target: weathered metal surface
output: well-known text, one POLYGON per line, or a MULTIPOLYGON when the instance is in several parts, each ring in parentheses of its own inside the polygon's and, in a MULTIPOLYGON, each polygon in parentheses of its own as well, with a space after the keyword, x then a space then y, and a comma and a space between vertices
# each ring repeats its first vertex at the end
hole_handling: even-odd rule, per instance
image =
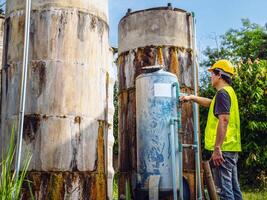
POLYGON ((136 132, 137 142, 137 184, 138 189, 148 190, 150 187, 150 179, 157 175, 160 179, 160 182, 158 186, 158 190, 165 191, 170 191, 173 189, 172 184, 172 177, 176 177, 177 181, 179 176, 174 176, 174 172, 172 170, 172 160, 171 155, 172 151, 171 142, 171 131, 170 126, 171 118, 177 116, 176 111, 176 105, 175 96, 172 96, 172 84, 177 82, 177 77, 171 73, 160 70, 153 73, 143 74, 137 77, 136 82, 136 120, 137 128, 136 132))
MULTIPOLYGON (((153 9, 132 13, 124 17, 121 21, 119 27, 119 47, 118 68, 119 90, 119 132, 120 136, 119 159, 119 170, 121 174, 119 184, 119 188, 124 188, 127 179, 132 184, 132 188, 135 188, 135 183, 134 177, 136 173, 136 126, 135 122, 136 118, 135 113, 136 108, 135 99, 135 78, 143 72, 142 67, 154 65, 164 65, 167 71, 174 73, 177 77, 181 87, 181 92, 185 92, 189 94, 193 94, 193 85, 194 81, 192 59, 192 18, 190 14, 180 10, 169 10, 160 8, 158 9, 153 9), (157 23, 157 28, 153 29, 154 23, 157 23), (151 22, 151 26, 147 25, 151 22)), ((191 104, 182 104, 182 121, 183 133, 179 134, 183 143, 193 144, 193 112, 191 104)), ((185 149, 183 155, 183 161, 184 171, 191 171, 183 175, 187 177, 195 168, 194 153, 193 149, 185 149)), ((120 189, 119 193, 125 196, 125 189, 120 189)), ((191 186, 194 190, 194 182, 190 179, 191 186)))
MULTIPOLYGON (((112 109, 108 109, 111 84, 109 72, 110 63, 110 54, 108 40, 107 5, 107 0, 93 0, 89 2, 84 0, 76 1, 60 1, 56 0, 48 1, 33 0, 31 17, 29 63, 28 68, 27 93, 24 127, 23 144, 23 152, 28 151, 33 155, 29 170, 30 175, 34 171, 40 174, 41 193, 51 197, 41 195, 39 199, 66 199, 68 195, 63 187, 66 180, 73 181, 73 189, 78 186, 80 194, 74 192, 72 199, 79 199, 81 193, 87 194, 83 199, 105 199, 107 195, 106 175, 108 162, 106 162, 108 130, 112 109), (56 186, 45 184, 47 174, 51 181, 56 183, 56 186), (77 173, 81 181, 70 180, 77 173), (70 174, 67 179, 66 174, 70 174)), ((7 5, 7 11, 5 31, 5 47, 2 93, 2 123, 1 148, 5 143, 12 126, 16 124, 18 116, 21 72, 22 64, 24 25, 24 0, 8 0, 7 5)))

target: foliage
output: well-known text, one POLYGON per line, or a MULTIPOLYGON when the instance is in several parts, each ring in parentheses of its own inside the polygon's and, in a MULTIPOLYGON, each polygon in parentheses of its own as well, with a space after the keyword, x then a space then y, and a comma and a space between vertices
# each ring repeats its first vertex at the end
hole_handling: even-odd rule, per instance
POLYGON ((113 120, 113 133, 115 140, 113 148, 113 154, 117 156, 118 154, 118 141, 119 143, 118 138, 118 82, 116 81, 114 85, 113 100, 113 102, 115 110, 113 120))
POLYGON ((129 180, 126 180, 126 184, 125 187, 126 195, 125 193, 126 197, 126 200, 131 200, 132 199, 131 196, 131 190, 129 180))
POLYGON ((5 154, 3 153, 1 165, 0 189, 0 199, 3 200, 13 200, 20 199, 20 193, 26 174, 31 158, 29 155, 27 155, 22 167, 22 170, 18 177, 16 177, 16 173, 13 169, 15 153, 15 143, 14 130, 13 128, 11 135, 9 145, 6 153, 5 154))
POLYGON ((229 59, 233 61, 239 61, 241 60, 245 62, 249 60, 254 61, 258 59, 267 59, 267 27, 262 27, 258 24, 252 23, 247 19, 242 20, 243 27, 240 29, 231 29, 224 34, 220 38, 221 43, 218 48, 213 48, 207 47, 204 54, 209 58, 203 62, 202 65, 209 66, 219 59, 229 59))
POLYGON ((256 61, 252 63, 246 63, 240 64, 237 68, 237 75, 233 83, 239 102, 239 106, 241 123, 242 143, 242 147, 243 151, 240 156, 242 173, 243 179, 246 180, 245 184, 252 184, 257 185, 257 182, 261 182, 262 186, 266 185, 267 187, 267 182, 264 177, 263 174, 267 175, 266 173, 267 159, 267 139, 266 135, 267 131, 267 71, 267 60, 262 60, 260 61, 256 61), (247 177, 251 177, 249 178, 253 180, 248 180, 247 177))
POLYGON ((113 183, 113 200, 115 200, 119 199, 118 196, 118 174, 117 172, 114 176, 113 183))
MULTIPOLYGON (((267 131, 267 63, 267 32, 266 27, 262 27, 256 24, 250 23, 249 20, 243 20, 243 27, 238 30, 230 29, 225 35, 221 36, 221 40, 220 47, 216 49, 207 48, 204 53, 208 59, 204 62, 202 64, 207 66, 213 64, 217 59, 224 58, 231 60, 236 66, 236 73, 233 84, 239 103, 242 143, 242 152, 240 155, 240 175, 244 184, 250 184, 256 187, 261 186, 265 187, 267 183, 266 179, 267 153, 267 139, 266 135, 267 131)), ((214 95, 214 91, 209 83, 208 85, 209 80, 204 77, 201 84, 205 86, 200 89, 200 95, 210 97, 214 95)), ((200 111, 203 117, 201 119, 201 129, 204 131, 207 115, 207 110, 201 109, 200 111)))

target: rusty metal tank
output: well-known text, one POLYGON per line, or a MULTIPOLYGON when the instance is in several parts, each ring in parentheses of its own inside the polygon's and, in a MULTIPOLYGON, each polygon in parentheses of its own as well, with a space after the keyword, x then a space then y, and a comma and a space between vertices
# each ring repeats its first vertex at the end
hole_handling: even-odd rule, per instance
MULTIPOLYGON (((106 149, 109 122, 108 105, 109 88, 111 82, 109 78, 110 52, 108 41, 108 0, 54 0, 46 1, 32 0, 29 53, 28 77, 23 140, 23 152, 28 151, 33 154, 28 175, 34 191, 35 199, 105 199, 107 195, 106 167, 105 163, 106 155, 106 149)), ((18 117, 21 71, 22 65, 24 26, 25 15, 24 10, 25 0, 8 0, 6 6, 5 33, 5 54, 3 63, 2 90, 2 131, 1 142, 6 141, 6 137, 12 126, 16 126, 18 117)), ((24 198, 27 199, 29 193, 25 191, 24 198)))
MULTIPOLYGON (((118 69, 119 87, 119 146, 119 171, 120 175, 119 180, 119 194, 121 197, 125 196, 125 188, 126 182, 131 183, 132 191, 134 191, 136 184, 137 161, 136 134, 136 107, 135 78, 144 72, 142 68, 147 66, 160 65, 166 66, 166 70, 176 75, 180 84, 181 92, 193 95, 194 89, 193 58, 193 19, 191 13, 181 9, 173 8, 169 6, 131 12, 130 9, 119 23, 118 69)), ((193 113, 192 104, 182 104, 182 121, 183 133, 179 135, 183 143, 190 144, 194 144, 193 113)), ((190 186, 191 199, 195 198, 195 177, 194 179, 195 168, 194 153, 192 149, 185 149, 183 155, 183 170, 184 176, 190 186)))

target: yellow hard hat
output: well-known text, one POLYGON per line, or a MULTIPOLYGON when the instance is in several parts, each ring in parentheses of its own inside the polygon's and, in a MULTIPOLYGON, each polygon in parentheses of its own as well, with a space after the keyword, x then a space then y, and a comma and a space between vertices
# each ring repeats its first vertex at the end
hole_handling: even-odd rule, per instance
POLYGON ((215 69, 220 69, 224 71, 226 73, 231 74, 229 75, 234 75, 234 68, 231 62, 225 59, 220 59, 222 60, 218 60, 212 67, 207 70, 209 71, 213 71, 215 69))

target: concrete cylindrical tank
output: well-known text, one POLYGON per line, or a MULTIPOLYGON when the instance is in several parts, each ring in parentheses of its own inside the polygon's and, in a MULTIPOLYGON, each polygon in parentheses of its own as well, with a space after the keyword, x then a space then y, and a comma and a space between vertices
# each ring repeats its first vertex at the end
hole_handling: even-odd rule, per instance
MULTIPOLYGON (((108 128, 108 91, 110 82, 108 71, 110 63, 110 56, 108 40, 108 0, 54 0, 46 1, 32 0, 27 90, 23 140, 23 152, 28 150, 33 154, 29 170, 29 177, 32 181, 35 199, 105 199, 107 195, 106 186, 105 147, 108 128)), ((8 0, 6 6, 5 35, 5 49, 2 92, 2 133, 1 143, 18 119, 20 86, 22 63, 25 16, 24 9, 26 0, 8 0)))
MULTIPOLYGON (((120 137, 119 146, 119 169, 120 173, 119 182, 119 192, 121 196, 125 195, 125 186, 126 182, 132 183, 132 188, 135 188, 136 182, 135 178, 137 170, 136 127, 136 96, 135 91, 136 83, 135 78, 142 73, 142 68, 146 66, 161 65, 166 65, 166 70, 176 75, 180 84, 181 92, 191 94, 194 92, 193 59, 192 51, 193 51, 193 25, 192 14, 180 9, 173 9, 170 7, 161 7, 133 12, 128 12, 121 20, 119 24, 119 45, 118 49, 119 53, 118 62, 119 94, 119 131, 120 137)), ((183 143, 190 144, 194 143, 193 115, 192 104, 182 104, 182 127, 184 132, 180 136, 183 143)), ((195 192, 194 177, 195 171, 194 150, 190 149, 185 149, 183 155, 184 176, 189 183, 193 200, 195 192)))
POLYGON ((142 74, 137 77, 136 82, 136 124, 137 132, 136 130, 137 137, 137 186, 139 190, 149 190, 149 182, 150 176, 160 175, 159 188, 162 191, 170 191, 173 189, 172 184, 172 176, 173 178, 171 155, 170 126, 171 118, 176 116, 176 99, 172 92, 172 84, 177 82, 177 78, 174 74, 160 70, 152 73, 142 74))

